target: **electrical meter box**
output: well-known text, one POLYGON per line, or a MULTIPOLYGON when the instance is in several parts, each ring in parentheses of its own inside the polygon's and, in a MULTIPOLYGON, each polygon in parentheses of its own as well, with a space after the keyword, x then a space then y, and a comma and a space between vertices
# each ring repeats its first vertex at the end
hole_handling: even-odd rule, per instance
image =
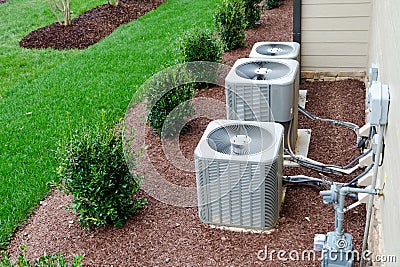
POLYGON ((354 259, 354 248, 352 240, 352 236, 350 234, 346 233, 340 238, 337 237, 336 232, 329 232, 326 237, 326 241, 325 241, 322 253, 322 267, 353 267, 354 259))

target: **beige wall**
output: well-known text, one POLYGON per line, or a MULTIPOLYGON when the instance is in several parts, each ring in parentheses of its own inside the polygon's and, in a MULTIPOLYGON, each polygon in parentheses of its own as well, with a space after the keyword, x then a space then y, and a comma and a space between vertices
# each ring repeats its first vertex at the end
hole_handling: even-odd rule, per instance
POLYGON ((382 238, 380 244, 383 253, 387 255, 397 255, 397 263, 386 264, 385 266, 400 266, 400 15, 400 0, 372 0, 372 10, 370 34, 369 57, 369 63, 375 63, 379 65, 379 73, 378 80, 382 83, 389 84, 391 103, 390 101, 389 120, 385 140, 386 145, 384 163, 382 167, 379 171, 379 177, 382 184, 386 176, 386 183, 384 191, 385 195, 380 201, 380 210, 381 220, 382 238))
POLYGON ((301 61, 302 71, 363 71, 367 68, 368 58, 369 24, 370 24, 371 4, 371 0, 302 0, 301 37, 301 61))

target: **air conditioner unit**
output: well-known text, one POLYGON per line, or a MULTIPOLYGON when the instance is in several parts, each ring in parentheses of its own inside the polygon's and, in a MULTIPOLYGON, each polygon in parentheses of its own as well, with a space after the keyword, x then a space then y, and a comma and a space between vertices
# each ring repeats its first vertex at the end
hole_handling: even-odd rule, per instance
POLYGON ((249 56, 251 58, 275 59, 290 59, 297 60, 299 63, 300 57, 299 59, 300 51, 300 45, 295 42, 258 42, 254 44, 249 56))
POLYGON ((233 67, 229 72, 225 79, 227 111, 227 118, 231 120, 260 121, 268 122, 273 121, 281 123, 285 129, 285 145, 286 147, 288 138, 291 146, 294 150, 297 138, 298 119, 299 75, 299 64, 296 60, 243 58, 236 61, 233 67))
POLYGON ((226 120, 215 120, 210 123, 206 129, 194 152, 198 198, 199 214, 201 220, 208 224, 264 230, 274 228, 277 222, 282 198, 283 133, 283 127, 279 124, 271 122, 250 122, 226 120))

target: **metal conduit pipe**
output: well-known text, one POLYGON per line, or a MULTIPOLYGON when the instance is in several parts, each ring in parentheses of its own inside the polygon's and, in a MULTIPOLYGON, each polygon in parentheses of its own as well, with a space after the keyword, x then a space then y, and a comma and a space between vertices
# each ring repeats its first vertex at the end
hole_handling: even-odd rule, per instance
POLYGON ((366 193, 372 195, 377 195, 379 192, 379 190, 373 188, 369 189, 356 188, 346 187, 348 186, 340 188, 339 193, 339 202, 338 200, 339 205, 338 209, 336 211, 336 215, 337 217, 335 221, 337 223, 335 231, 338 238, 342 237, 344 233, 343 223, 344 219, 345 196, 350 193, 366 193))
MULTIPOLYGON (((377 179, 380 156, 382 151, 383 145, 383 139, 384 131, 386 127, 385 125, 380 125, 378 131, 378 140, 376 153, 375 158, 375 163, 373 167, 373 174, 371 184, 371 188, 375 188, 377 179)), ((370 224, 371 220, 374 195, 370 195, 368 204, 367 208, 366 223, 364 233, 362 249, 362 254, 360 255, 364 255, 367 245, 367 244, 369 233, 370 224)), ((360 262, 360 267, 364 266, 364 259, 362 256, 360 262)))

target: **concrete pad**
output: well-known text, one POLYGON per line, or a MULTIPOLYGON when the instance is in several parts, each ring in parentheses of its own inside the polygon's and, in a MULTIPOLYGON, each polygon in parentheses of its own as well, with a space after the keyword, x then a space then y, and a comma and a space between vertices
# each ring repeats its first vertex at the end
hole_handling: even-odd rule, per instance
MULTIPOLYGON (((298 134, 295 151, 294 151, 296 155, 300 155, 306 157, 307 157, 311 138, 311 129, 298 129, 298 134)), ((283 162, 284 167, 299 167, 299 164, 294 162, 290 161, 289 160, 290 157, 285 155, 284 158, 284 164, 283 162)))
POLYGON ((299 90, 299 104, 298 102, 299 106, 300 106, 305 109, 306 102, 306 98, 307 90, 299 90))

